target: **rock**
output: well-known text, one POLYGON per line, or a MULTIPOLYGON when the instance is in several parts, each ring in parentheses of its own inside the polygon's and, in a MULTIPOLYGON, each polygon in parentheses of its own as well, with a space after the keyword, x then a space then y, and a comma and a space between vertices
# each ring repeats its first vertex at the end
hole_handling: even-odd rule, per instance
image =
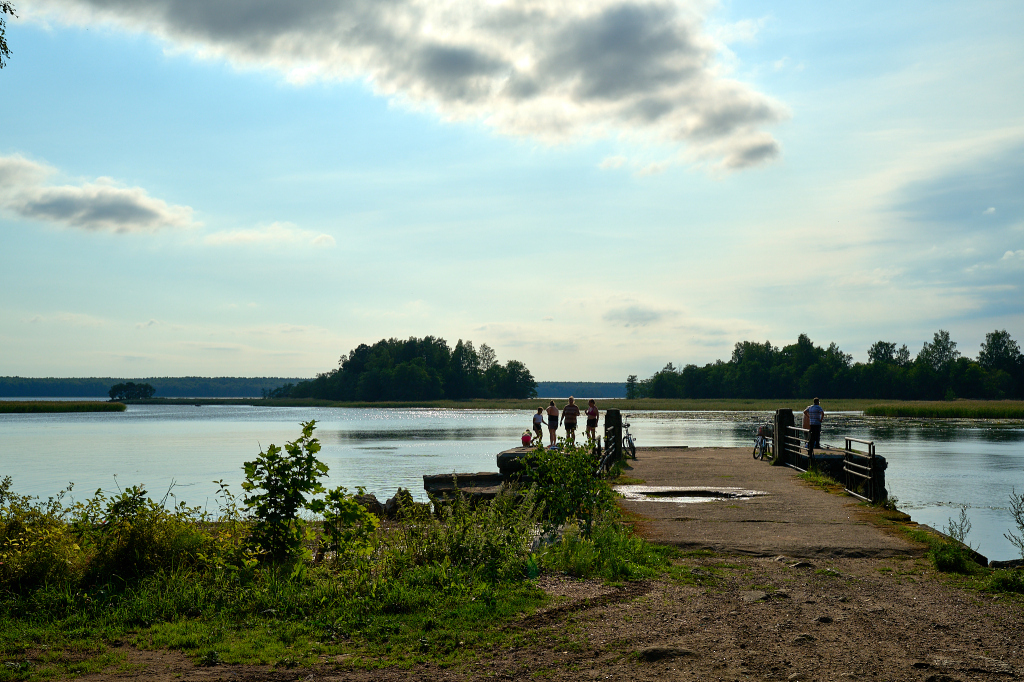
POLYGON ((400 509, 411 507, 413 504, 413 499, 409 490, 400 487, 394 497, 388 499, 385 503, 383 509, 384 516, 390 519, 397 519, 400 509))
POLYGON ((778 599, 789 599, 790 597, 789 593, 782 590, 778 590, 769 595, 773 598, 778 599))
POLYGON ((792 682, 796 682, 807 679, 803 673, 795 672, 788 676, 788 680, 792 682))
POLYGON ((379 517, 384 515, 384 507, 376 497, 374 494, 363 494, 354 496, 353 499, 362 506, 369 512, 379 517))
POLYGON ((789 568, 813 568, 814 566, 812 563, 804 561, 800 561, 789 565, 789 568))
POLYGON ((692 651, 681 647, 663 646, 653 646, 637 651, 638 658, 642 661, 650 662, 673 658, 687 657, 697 655, 692 651))
POLYGON ((744 602, 750 603, 763 600, 767 597, 767 593, 759 590, 750 590, 748 591, 741 591, 740 594, 744 602))
POLYGON ((793 639, 793 644, 806 644, 815 641, 815 637, 806 633, 804 633, 797 636, 793 639))
POLYGON ((999 561, 989 561, 989 567, 996 569, 1011 569, 1024 567, 1024 559, 1013 559, 1015 560, 999 561))

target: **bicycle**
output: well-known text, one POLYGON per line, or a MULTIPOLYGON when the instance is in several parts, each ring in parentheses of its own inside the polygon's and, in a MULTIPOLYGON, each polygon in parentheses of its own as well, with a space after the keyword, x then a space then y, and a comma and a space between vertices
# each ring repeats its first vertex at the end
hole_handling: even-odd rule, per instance
POLYGON ((624 433, 622 440, 623 455, 627 458, 637 460, 635 440, 628 430, 630 425, 628 422, 624 422, 622 426, 624 433))
POLYGON ((752 454, 754 459, 772 461, 774 458, 773 444, 771 438, 773 434, 773 428, 769 423, 758 427, 755 438, 753 450, 752 454))

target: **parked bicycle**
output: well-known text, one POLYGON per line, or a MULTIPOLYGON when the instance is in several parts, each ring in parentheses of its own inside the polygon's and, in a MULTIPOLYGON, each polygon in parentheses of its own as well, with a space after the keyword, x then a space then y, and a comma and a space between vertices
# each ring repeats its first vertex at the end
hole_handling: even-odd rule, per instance
POLYGON ((624 431, 622 442, 623 453, 626 458, 636 460, 636 450, 635 439, 628 431, 630 424, 624 421, 622 427, 624 431))
POLYGON ((773 442, 774 428, 771 423, 766 423, 758 427, 755 438, 753 452, 753 459, 772 461, 774 459, 773 442))

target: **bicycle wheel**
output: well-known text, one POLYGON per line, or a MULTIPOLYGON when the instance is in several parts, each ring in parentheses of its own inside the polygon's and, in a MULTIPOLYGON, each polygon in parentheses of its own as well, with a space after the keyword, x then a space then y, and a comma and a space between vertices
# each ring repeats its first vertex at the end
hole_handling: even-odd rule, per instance
POLYGON ((765 459, 769 462, 774 462, 775 455, 772 441, 765 439, 765 453, 763 459, 765 459))
POLYGON ((761 446, 761 437, 756 437, 755 440, 752 455, 754 459, 759 460, 763 459, 763 454, 761 446))
POLYGON ((622 442, 624 454, 626 454, 630 458, 636 460, 636 447, 631 437, 627 435, 623 437, 623 442, 622 442))

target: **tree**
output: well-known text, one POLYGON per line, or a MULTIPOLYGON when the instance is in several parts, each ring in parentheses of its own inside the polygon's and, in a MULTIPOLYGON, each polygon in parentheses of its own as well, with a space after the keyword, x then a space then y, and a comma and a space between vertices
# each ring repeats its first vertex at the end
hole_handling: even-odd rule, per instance
POLYGON ((871 346, 868 351, 868 359, 869 363, 877 363, 890 364, 895 362, 896 352, 896 343, 892 342, 878 341, 871 346))
POLYGON ((117 401, 147 399, 153 397, 155 390, 150 384, 146 383, 135 384, 134 382, 118 383, 111 387, 108 393, 111 400, 117 401))
POLYGON ((982 343, 978 358, 978 364, 983 368, 990 371, 1000 370, 1012 375, 1019 366, 1023 360, 1019 346, 1016 341, 1012 339, 1006 330, 998 330, 987 334, 984 342, 982 343))
POLYGON ((627 376, 626 387, 626 399, 635 399, 639 397, 638 376, 633 374, 627 376))
POLYGON ((4 15, 7 14, 13 17, 17 18, 13 4, 7 0, 0 0, 0 68, 4 67, 11 54, 9 48, 5 35, 6 24, 4 15))
POLYGON ((952 364, 961 354, 956 349, 957 344, 950 339, 949 331, 940 330, 934 334, 932 343, 925 342, 917 357, 917 361, 926 365, 936 372, 947 372, 952 364))

